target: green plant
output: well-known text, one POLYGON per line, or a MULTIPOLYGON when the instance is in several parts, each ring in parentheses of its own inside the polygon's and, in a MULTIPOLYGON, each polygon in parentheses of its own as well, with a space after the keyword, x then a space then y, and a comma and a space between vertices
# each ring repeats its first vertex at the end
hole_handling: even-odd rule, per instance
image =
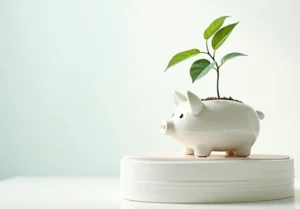
POLYGON ((228 25, 221 28, 226 18, 230 16, 223 16, 214 20, 207 28, 204 33, 204 38, 206 42, 206 51, 201 51, 198 49, 192 49, 185 51, 179 53, 172 57, 172 58, 169 62, 167 67, 165 71, 176 64, 185 60, 201 53, 209 56, 211 60, 203 59, 196 60, 190 67, 190 74, 193 83, 207 74, 211 69, 215 69, 217 74, 217 96, 220 100, 219 82, 220 76, 220 68, 229 60, 239 56, 248 56, 242 53, 233 52, 226 55, 221 59, 221 63, 216 62, 216 51, 226 40, 238 23, 239 22, 232 24, 228 25), (208 45, 208 41, 212 36, 211 42, 211 46, 213 50, 213 53, 210 52, 208 45))

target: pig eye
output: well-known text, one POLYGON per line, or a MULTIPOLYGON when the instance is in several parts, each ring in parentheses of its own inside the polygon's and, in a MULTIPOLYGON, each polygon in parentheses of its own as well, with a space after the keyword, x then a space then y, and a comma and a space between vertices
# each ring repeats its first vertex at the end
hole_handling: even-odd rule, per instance
POLYGON ((173 118, 174 114, 174 112, 172 115, 173 118))
POLYGON ((179 114, 181 115, 178 117, 183 118, 183 114, 179 114))

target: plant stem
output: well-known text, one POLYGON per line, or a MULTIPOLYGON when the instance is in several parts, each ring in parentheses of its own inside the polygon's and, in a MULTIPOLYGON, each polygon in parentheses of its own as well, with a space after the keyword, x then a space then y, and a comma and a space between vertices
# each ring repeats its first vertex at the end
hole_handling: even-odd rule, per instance
POLYGON ((217 70, 217 93, 218 99, 220 99, 219 86, 219 80, 220 74, 219 70, 221 66, 222 65, 219 66, 216 61, 215 58, 215 51, 216 53, 215 49, 213 53, 213 58, 211 58, 215 61, 217 68, 216 72, 217 70))
POLYGON ((217 93, 218 99, 220 99, 219 86, 219 74, 220 76, 219 71, 219 67, 217 70, 217 93))
POLYGON ((206 39, 206 46, 207 52, 210 56, 210 54, 208 46, 208 41, 206 39))
MULTIPOLYGON (((207 53, 216 64, 216 68, 214 68, 217 72, 217 95, 218 99, 220 99, 219 86, 219 77, 220 75, 219 70, 221 66, 221 65, 219 66, 215 59, 215 52, 214 50, 213 55, 211 55, 209 50, 207 40, 206 41, 206 47, 207 51, 206 55, 207 53)), ((203 53, 205 53, 204 51, 203 53)))

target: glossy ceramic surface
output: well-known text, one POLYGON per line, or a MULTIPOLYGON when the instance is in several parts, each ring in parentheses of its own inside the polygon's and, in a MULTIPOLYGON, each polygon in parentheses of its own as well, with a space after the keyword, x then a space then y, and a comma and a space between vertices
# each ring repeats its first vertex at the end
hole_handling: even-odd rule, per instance
POLYGON ((188 90, 186 98, 182 93, 174 92, 174 101, 177 107, 173 114, 171 119, 167 121, 163 121, 161 125, 161 130, 164 134, 174 138, 184 145, 184 150, 185 154, 193 154, 199 156, 209 156, 212 151, 225 151, 229 154, 234 154, 237 156, 249 156, 251 152, 251 148, 258 136, 260 128, 260 122, 259 120, 264 118, 264 114, 260 111, 255 111, 252 107, 235 101, 221 100, 201 101, 199 97, 188 90))

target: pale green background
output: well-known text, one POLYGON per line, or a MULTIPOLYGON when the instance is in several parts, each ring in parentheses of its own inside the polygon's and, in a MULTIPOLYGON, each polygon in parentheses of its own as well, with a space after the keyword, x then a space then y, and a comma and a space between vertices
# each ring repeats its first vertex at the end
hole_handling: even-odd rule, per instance
MULTIPOLYGON (((203 31, 214 18, 224 15, 232 16, 227 23, 239 20, 240 24, 217 53, 218 59, 228 52, 237 51, 248 53, 249 57, 233 60, 224 65, 221 74, 221 95, 232 96, 264 112, 266 117, 262 124, 261 134, 253 149, 253 153, 276 153, 289 154, 300 159, 299 144, 299 105, 300 73, 299 62, 300 30, 299 26, 300 12, 300 2, 295 0, 268 1, 212 0, 208 1, 140 0, 117 1, 81 0, 35 0, 0 0, 0 177, 28 175, 119 175, 119 160, 124 153, 131 152, 163 150, 178 150, 182 148, 173 140, 161 135, 159 128, 161 120, 170 117, 173 108, 171 92, 175 89, 182 91, 189 89, 204 97, 215 96, 215 72, 211 72, 199 82, 192 84, 189 75, 189 66, 196 58, 181 64, 164 74, 163 71, 170 57, 176 52, 196 47, 204 50, 203 31)), ((295 167, 299 174, 299 167, 295 167)))

